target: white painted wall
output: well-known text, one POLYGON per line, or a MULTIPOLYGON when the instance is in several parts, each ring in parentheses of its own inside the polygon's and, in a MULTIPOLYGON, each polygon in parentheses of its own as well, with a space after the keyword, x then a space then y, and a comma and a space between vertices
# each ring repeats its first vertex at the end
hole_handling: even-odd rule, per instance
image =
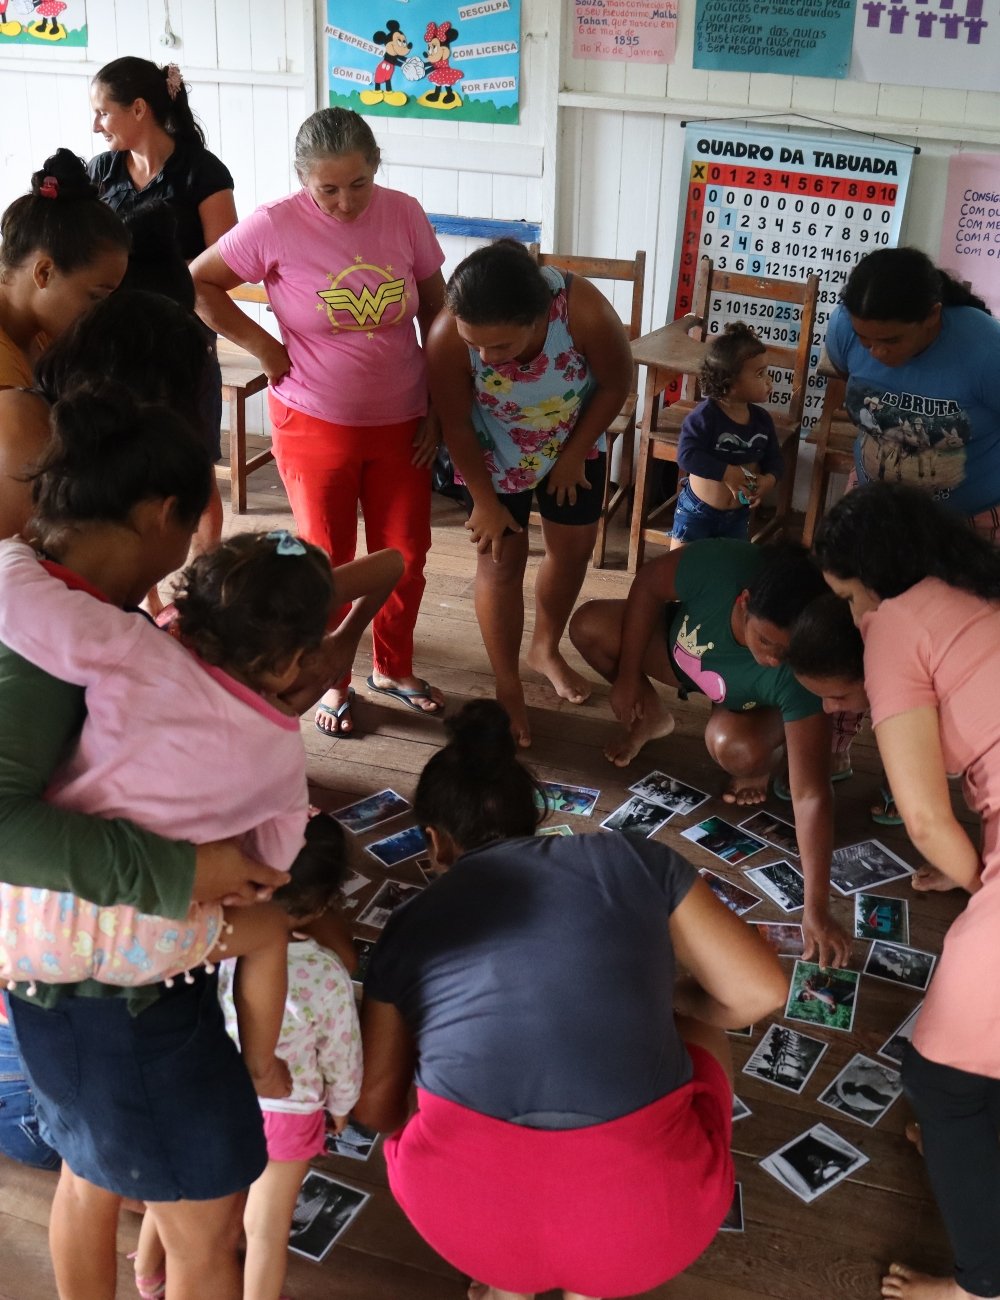
MULTIPOLYGON (((384 181, 416 196, 429 211, 543 222, 543 246, 565 252, 629 256, 640 246, 648 253, 647 327, 666 320, 679 204, 682 119, 769 115, 769 121, 805 125, 799 114, 844 128, 872 131, 920 145, 904 225, 904 238, 936 256, 948 156, 954 149, 1000 150, 1000 72, 997 93, 694 70, 691 57, 696 0, 680 0, 677 58, 671 67, 573 60, 570 0, 522 0, 521 122, 516 128, 435 120, 372 119, 385 156, 384 181)), ((192 105, 206 127, 210 146, 233 171, 240 214, 294 187, 289 152, 297 125, 318 102, 315 62, 326 0, 169 0, 171 24, 181 41, 175 52, 161 47, 164 0, 87 0, 91 42, 85 63, 13 46, 0 49, 0 101, 5 129, 0 134, 0 207, 22 191, 47 154, 64 144, 86 157, 95 151, 87 95, 89 79, 104 62, 125 53, 178 61, 192 88, 192 105)), ((468 250, 466 240, 447 240, 447 272, 468 250)))

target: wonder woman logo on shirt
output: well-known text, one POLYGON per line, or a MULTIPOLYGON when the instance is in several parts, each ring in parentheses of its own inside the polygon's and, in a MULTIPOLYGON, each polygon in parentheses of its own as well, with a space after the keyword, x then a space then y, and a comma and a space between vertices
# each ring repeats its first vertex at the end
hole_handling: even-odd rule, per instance
POLYGON ((374 327, 394 325, 404 318, 406 311, 405 279, 401 278, 389 278, 392 268, 356 262, 337 275, 330 275, 330 288, 317 292, 330 323, 335 330, 370 330, 374 327), (356 274, 365 280, 357 290, 344 283, 347 278, 356 274), (398 305, 398 311, 393 314, 390 309, 398 305), (371 287, 371 280, 376 280, 375 288, 371 287))

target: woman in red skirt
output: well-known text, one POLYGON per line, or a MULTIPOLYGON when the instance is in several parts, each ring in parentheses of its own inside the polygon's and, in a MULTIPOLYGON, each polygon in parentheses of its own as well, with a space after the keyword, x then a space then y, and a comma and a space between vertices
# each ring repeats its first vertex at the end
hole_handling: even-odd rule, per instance
POLYGON ((444 875, 391 917, 371 958, 363 1008, 365 1079, 355 1115, 361 1123, 390 1133, 386 1155, 392 1192, 419 1233, 450 1263, 475 1279, 470 1300, 519 1300, 556 1288, 569 1300, 630 1295, 653 1288, 688 1267, 708 1246, 729 1208, 733 1193, 731 1064, 724 1031, 756 1020, 784 1002, 788 983, 772 950, 717 900, 687 861, 663 845, 614 833, 537 837, 536 782, 518 760, 506 713, 493 701, 475 701, 448 724, 453 739, 424 767, 414 807, 444 875), (675 979, 677 962, 691 974, 675 979))

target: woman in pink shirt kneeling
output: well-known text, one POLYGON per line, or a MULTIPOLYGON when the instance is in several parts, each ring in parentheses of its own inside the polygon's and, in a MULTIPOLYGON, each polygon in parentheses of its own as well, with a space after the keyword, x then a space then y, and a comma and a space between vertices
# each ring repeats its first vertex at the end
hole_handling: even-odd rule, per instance
MULTIPOLYGON (((301 536, 326 550, 335 566, 354 559, 357 538, 357 506, 361 503, 369 552, 394 547, 404 556, 404 576, 374 622, 374 664, 368 687, 429 715, 443 712, 443 695, 412 672, 413 632, 424 587, 423 567, 430 544, 430 467, 439 441, 438 424, 428 408, 426 368, 414 324, 423 339, 443 303, 442 252, 420 203, 406 195, 374 184, 381 154, 367 122, 349 109, 321 109, 302 123, 295 141, 295 166, 302 188, 294 194, 262 205, 191 263, 200 314, 209 326, 256 356, 271 382, 268 395, 275 457, 301 536), (263 282, 281 333, 280 340, 248 317, 227 295, 243 281, 263 282)), ((338 738, 352 733, 350 672, 329 689, 315 712, 318 730, 338 738)))
POLYGON ((865 640, 865 681, 879 751, 909 837, 926 860, 972 897, 950 929, 903 1066, 904 1086, 919 1118, 928 1171, 955 1255, 955 1280, 929 1277, 895 1262, 882 1282, 882 1296, 919 1300, 957 1300, 1000 1296, 1000 1033, 1000 762, 1000 554, 956 516, 948 515, 917 488, 885 483, 865 486, 843 498, 824 520, 814 546, 829 586, 848 601, 865 640), (982 816, 982 850, 974 845, 952 811, 947 774, 962 773, 967 803, 982 816))

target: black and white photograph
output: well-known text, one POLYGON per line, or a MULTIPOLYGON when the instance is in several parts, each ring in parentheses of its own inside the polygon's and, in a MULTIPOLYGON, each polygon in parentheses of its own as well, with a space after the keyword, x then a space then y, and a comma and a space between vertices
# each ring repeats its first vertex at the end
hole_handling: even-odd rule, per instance
POLYGON ((327 1133, 325 1144, 326 1153, 330 1155, 340 1155, 354 1160, 367 1161, 371 1155, 378 1140, 378 1133, 362 1126, 351 1120, 340 1133, 327 1133))
POLYGON ((789 862, 783 860, 746 870, 746 876, 784 912, 791 912, 799 910, 804 906, 804 879, 801 873, 789 862))
POLYGON ((909 944, 908 904, 906 900, 898 897, 885 897, 862 892, 855 894, 854 937, 872 940, 878 940, 905 945, 909 944))
POLYGON ((699 873, 707 885, 722 903, 738 916, 742 916, 760 903, 760 897, 729 880, 707 869, 702 868, 699 873))
POLYGON ((411 826, 390 836, 365 846, 365 850, 374 857, 387 868, 397 865, 401 862, 426 852, 427 848, 426 838, 422 829, 416 826, 411 826))
POLYGON ((711 817, 681 832, 682 836, 730 865, 739 865, 763 849, 764 843, 721 818, 711 817))
POLYGON ((760 1162, 762 1167, 803 1201, 809 1204, 868 1162, 869 1158, 821 1122, 760 1162))
POLYGON ((709 799, 709 795, 665 773, 655 770, 628 788, 630 792, 646 800, 660 805, 671 813, 684 816, 692 813, 709 799))
POLYGON ((560 824, 541 828, 536 831, 536 835, 541 836, 570 836, 574 833, 571 826, 567 824, 560 824))
POLYGON ((897 1066, 901 1066, 907 1045, 911 1042, 918 1014, 922 1005, 922 1001, 912 1010, 879 1050, 877 1054, 894 1062, 897 1066))
POLYGON ((800 1093, 829 1045, 821 1041, 781 1025, 772 1024, 744 1067, 743 1072, 794 1093, 800 1093))
POLYGON ((771 845, 781 851, 796 857, 800 857, 794 824, 763 810, 756 813, 739 824, 740 828, 771 845))
POLYGON ((409 810, 411 806, 407 800, 391 789, 386 789, 334 811, 331 815, 348 830, 355 834, 362 833, 409 810))
POLYGON ((554 813, 590 816, 600 795, 599 789, 547 781, 540 782, 541 790, 538 795, 540 800, 544 797, 544 806, 554 813))
POLYGON ((734 1123, 748 1117, 752 1114, 751 1110, 741 1098, 733 1094, 733 1109, 732 1118, 734 1123))
POLYGON ((913 874, 914 869, 877 840, 868 840, 837 849, 832 853, 830 877, 832 885, 844 896, 877 887, 913 874))
POLYGON ((650 837, 665 826, 670 818, 664 807, 633 795, 600 823, 603 828, 620 831, 624 833, 650 837))
POLYGON ((801 957, 804 949, 804 942, 802 928, 799 924, 779 922, 752 922, 751 924, 759 934, 779 956, 801 957))
POLYGON ((316 1262, 322 1261, 340 1236, 353 1221, 366 1202, 371 1195, 311 1169, 303 1181, 294 1209, 289 1241, 289 1250, 316 1262))
POLYGON ((424 886, 391 880, 384 882, 367 906, 357 918, 357 923, 381 930, 385 925, 395 909, 412 897, 421 892, 424 886))
POLYGON ((820 1102, 869 1127, 874 1127, 902 1092, 901 1076, 898 1071, 861 1054, 856 1054, 819 1097, 820 1102))
POLYGON ((864 968, 864 974, 922 991, 927 990, 936 960, 933 954, 905 946, 876 941, 871 946, 864 968))
POLYGON ((742 1197, 742 1183, 736 1182, 734 1186, 733 1199, 730 1208, 720 1226, 719 1231, 744 1233, 744 1219, 742 1197))
POLYGON ((750 1038, 753 1034, 755 1026, 751 1024, 740 1028, 728 1029, 725 1032, 730 1035, 736 1037, 750 1038))
POLYGON ((359 905, 358 893, 363 890, 372 883, 370 879, 356 870, 351 870, 349 875, 341 887, 341 891, 343 898, 342 906, 345 911, 353 910, 359 905))
POLYGON ((354 937, 352 941, 357 957, 357 964, 351 979, 355 984, 361 986, 367 973, 368 966, 375 947, 375 941, 365 940, 354 937))

